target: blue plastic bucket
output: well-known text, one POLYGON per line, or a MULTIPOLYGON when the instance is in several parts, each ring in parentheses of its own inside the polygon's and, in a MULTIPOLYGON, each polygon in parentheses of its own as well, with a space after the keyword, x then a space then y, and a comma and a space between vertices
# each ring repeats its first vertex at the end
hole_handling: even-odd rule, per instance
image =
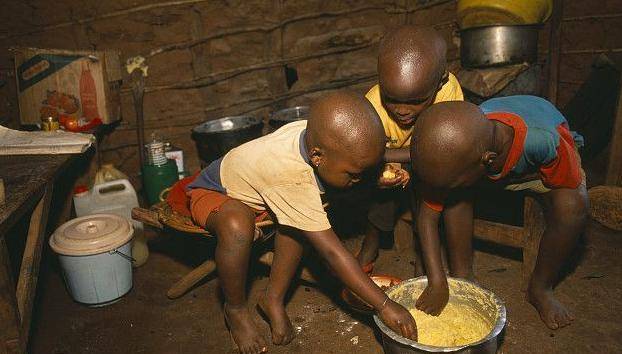
POLYGON ((73 299, 78 302, 91 306, 105 306, 118 300, 132 289, 132 266, 131 241, 134 230, 131 224, 125 217, 109 214, 94 214, 71 220, 57 229, 50 239, 50 247, 58 254, 67 288, 73 299))

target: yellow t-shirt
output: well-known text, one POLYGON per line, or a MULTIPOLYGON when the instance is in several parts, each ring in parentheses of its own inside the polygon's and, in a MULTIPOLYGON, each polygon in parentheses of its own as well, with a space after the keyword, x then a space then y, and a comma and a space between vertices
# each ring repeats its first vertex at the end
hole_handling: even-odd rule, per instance
MULTIPOLYGON (((378 114, 382 122, 387 139, 386 147, 392 149, 406 147, 410 146, 410 138, 412 134, 413 127, 403 128, 396 123, 390 116, 382 104, 379 85, 377 84, 367 92, 366 97, 374 107, 378 114)), ((460 101, 464 100, 462 91, 459 82, 453 74, 449 73, 448 80, 437 93, 433 103, 437 103, 447 101, 460 101)))
POLYGON ((305 152, 302 135, 306 128, 306 120, 285 125, 273 133, 251 141, 233 149, 223 157, 220 167, 220 178, 227 195, 244 203, 253 209, 262 210, 268 208, 274 213, 279 224, 289 226, 306 231, 322 231, 332 228, 322 205, 321 196, 322 192, 321 185, 317 180, 313 169, 304 157, 305 152))

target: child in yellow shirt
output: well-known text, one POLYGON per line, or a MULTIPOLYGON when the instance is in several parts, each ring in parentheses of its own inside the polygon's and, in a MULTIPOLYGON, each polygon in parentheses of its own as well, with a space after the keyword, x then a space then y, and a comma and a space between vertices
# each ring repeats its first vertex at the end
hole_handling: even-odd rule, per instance
MULTIPOLYGON (((386 34, 380 44, 378 62, 379 83, 371 88, 366 96, 375 109, 382 122, 387 141, 384 160, 388 165, 384 168, 392 171, 379 179, 381 189, 376 191, 368 215, 368 224, 365 238, 357 259, 365 271, 371 272, 374 260, 377 256, 381 234, 387 234, 393 231, 398 213, 408 201, 409 197, 403 189, 409 182, 410 176, 408 172, 400 167, 400 163, 410 163, 409 147, 414 124, 417 117, 424 109, 435 103, 447 101, 463 101, 463 93, 455 76, 446 70, 446 43, 439 33, 430 27, 406 25, 398 27, 386 34)), ((421 275, 423 271, 417 258, 417 274, 421 275)))
POLYGON ((340 189, 349 188, 360 181, 367 170, 374 169, 382 161, 384 139, 381 126, 375 111, 363 97, 347 92, 335 92, 319 99, 311 105, 309 120, 289 123, 273 133, 244 144, 232 150, 222 158, 211 163, 188 187, 191 214, 195 222, 216 235, 217 244, 215 257, 224 298, 224 316, 241 353, 254 354, 267 351, 266 341, 258 332, 248 308, 246 293, 246 280, 254 234, 255 212, 270 211, 278 225, 275 241, 275 256, 267 289, 259 302, 259 308, 270 321, 273 344, 287 345, 294 337, 293 327, 285 309, 284 299, 303 252, 303 240, 313 246, 347 287, 375 308, 380 318, 395 331, 406 337, 416 339, 416 324, 407 310, 392 300, 362 272, 352 254, 348 252, 334 233, 321 202, 324 186, 340 189))

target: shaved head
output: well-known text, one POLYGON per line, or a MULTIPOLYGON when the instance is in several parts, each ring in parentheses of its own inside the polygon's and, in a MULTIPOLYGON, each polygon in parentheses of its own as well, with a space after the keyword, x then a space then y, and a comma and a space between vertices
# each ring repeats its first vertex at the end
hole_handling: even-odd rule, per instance
POLYGON ((378 63, 379 84, 383 93, 393 99, 400 101, 409 101, 421 99, 428 97, 434 93, 446 73, 446 55, 447 47, 444 40, 437 31, 430 27, 407 25, 392 30, 386 34, 380 44, 378 63))
POLYGON ((363 96, 347 91, 337 91, 326 95, 317 100, 311 105, 305 140, 310 162, 325 185, 335 188, 348 188, 364 179, 363 175, 377 169, 384 155, 385 141, 385 136, 380 119, 371 105, 363 96))
POLYGON ((385 143, 385 136, 380 119, 370 103, 362 96, 349 91, 336 91, 320 98, 311 105, 307 127, 307 131, 313 140, 322 147, 332 152, 350 155, 354 158, 375 158, 383 154, 385 143))
POLYGON ((491 146, 494 133, 494 124, 486 118, 478 106, 467 102, 457 101, 434 104, 422 113, 415 124, 411 148, 411 159, 418 176, 426 183, 440 187, 452 187, 460 178, 471 173, 484 173, 485 169, 482 157, 491 146))

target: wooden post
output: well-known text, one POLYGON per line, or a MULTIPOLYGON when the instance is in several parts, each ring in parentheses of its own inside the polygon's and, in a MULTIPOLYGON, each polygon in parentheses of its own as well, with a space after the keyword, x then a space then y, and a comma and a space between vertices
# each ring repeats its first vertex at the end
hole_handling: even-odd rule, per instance
POLYGON ((554 0, 549 40, 549 46, 550 48, 548 56, 548 91, 547 96, 549 100, 555 105, 557 102, 558 93, 559 71, 561 48, 561 38, 562 32, 561 28, 563 9, 563 0, 554 0))
POLYGON ((609 157, 605 181, 606 185, 622 186, 622 88, 621 86, 619 94, 615 119, 609 150, 609 157))
POLYGON ((540 241, 545 230, 545 222, 542 209, 537 201, 532 197, 526 197, 524 204, 524 238, 523 251, 522 274, 522 289, 526 290, 532 273, 535 266, 539 250, 540 241))

